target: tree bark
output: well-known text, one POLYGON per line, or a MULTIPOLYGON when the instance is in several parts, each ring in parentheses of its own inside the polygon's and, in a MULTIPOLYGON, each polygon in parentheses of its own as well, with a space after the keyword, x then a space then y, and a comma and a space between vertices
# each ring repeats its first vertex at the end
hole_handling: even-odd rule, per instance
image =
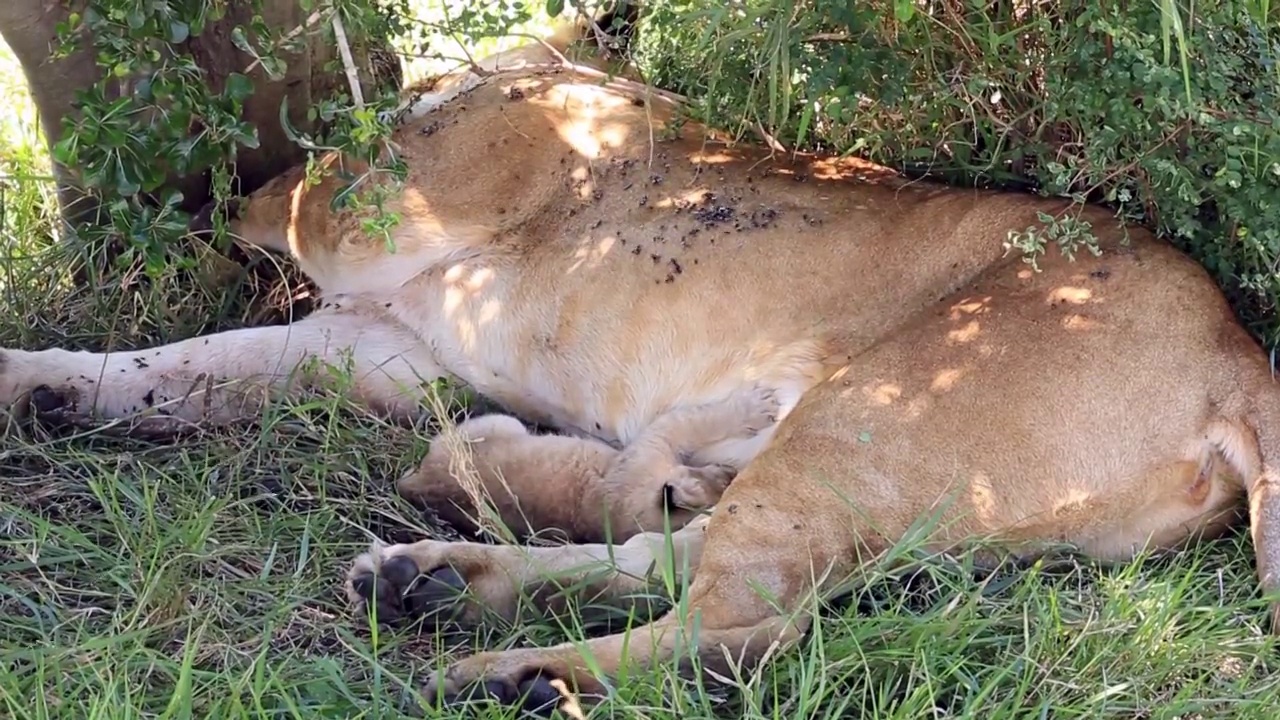
MULTIPOLYGON (((239 194, 246 194, 305 157, 305 152, 288 139, 279 120, 280 103, 288 98, 290 120, 296 128, 314 133, 315 123, 307 120, 308 107, 347 81, 339 62, 330 71, 324 68, 339 55, 335 44, 312 32, 299 52, 280 54, 288 67, 284 77, 273 82, 260 66, 248 73, 255 91, 245 102, 245 119, 256 127, 260 142, 256 149, 239 148, 236 163, 239 194)), ((50 56, 56 45, 56 25, 67 20, 73 10, 83 14, 85 0, 1 0, 0 5, 0 33, 21 63, 50 149, 62 138, 62 118, 76 115, 73 103, 77 91, 90 87, 108 71, 95 63, 95 52, 86 38, 70 56, 58 59, 50 56)), ((249 2, 229 2, 226 16, 176 47, 179 52, 189 54, 203 71, 212 92, 221 92, 229 74, 245 72, 254 59, 234 46, 230 34, 237 25, 249 32, 253 9, 249 2)), ((401 77, 398 62, 385 45, 376 42, 352 48, 361 71, 361 83, 366 96, 387 81, 399 88, 401 77)), ((96 206, 77 182, 75 170, 52 162, 63 217, 72 227, 91 216, 96 206)), ((295 0, 264 0, 262 18, 273 31, 288 31, 306 24, 307 16, 295 0)), ((180 190, 184 196, 183 209, 194 213, 212 196, 208 172, 182 177, 171 177, 166 185, 180 190)), ((131 90, 127 79, 113 84, 109 92, 116 97, 131 90)))

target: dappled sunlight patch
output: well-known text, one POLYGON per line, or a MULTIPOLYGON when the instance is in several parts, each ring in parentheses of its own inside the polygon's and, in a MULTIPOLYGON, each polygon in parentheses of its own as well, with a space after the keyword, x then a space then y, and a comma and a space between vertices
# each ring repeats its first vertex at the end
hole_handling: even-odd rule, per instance
POLYGON ((968 316, 984 314, 990 312, 990 304, 993 299, 990 295, 979 298, 965 298, 953 304, 950 308, 949 319, 956 323, 968 316))
POLYGON ((878 405, 889 405, 901 397, 903 391, 900 385, 889 382, 879 382, 864 387, 864 392, 871 401, 878 405))
POLYGON ((930 391, 936 393, 941 393, 950 391, 961 378, 967 373, 967 369, 963 368, 947 368, 937 372, 930 384, 930 391))
POLYGON ((573 262, 567 270, 565 274, 572 274, 585 266, 588 270, 598 268, 603 261, 618 243, 618 239, 614 236, 608 236, 593 242, 589 241, 574 252, 573 262))
POLYGON ((947 344, 966 344, 977 338, 981 330, 981 324, 976 320, 972 320, 962 326, 947 333, 947 344))
POLYGON ((742 157, 740 153, 733 153, 723 150, 711 152, 701 151, 692 153, 688 156, 688 160, 694 164, 717 165, 722 165, 740 161, 742 157))
POLYGON ((538 96, 530 102, 545 106, 560 138, 579 155, 589 160, 600 159, 606 147, 620 147, 629 141, 630 129, 620 122, 604 123, 604 119, 617 113, 618 108, 630 106, 631 100, 622 94, 583 84, 564 84, 556 86, 545 98, 538 96), (562 119, 567 115, 570 119, 562 119))
POLYGON ((1073 313, 1063 317, 1062 324, 1066 329, 1074 331, 1085 331, 1093 329, 1099 325, 1096 321, 1082 314, 1073 313))
POLYGON ((1088 303, 1093 301, 1093 291, 1087 287, 1069 286, 1064 285, 1053 289, 1047 294, 1047 302, 1054 305, 1064 303, 1074 305, 1079 305, 1088 303))
POLYGON ((818 180, 855 180, 861 182, 889 181, 896 183, 901 183, 901 176, 884 166, 853 156, 845 157, 816 159, 809 164, 809 175, 818 180))
POLYGON ((502 309, 501 301, 490 298, 481 303, 478 313, 469 314, 465 311, 474 300, 484 294, 484 290, 495 280, 494 270, 486 267, 473 267, 465 263, 460 263, 449 268, 444 275, 447 283, 442 309, 446 317, 455 323, 464 348, 471 348, 478 340, 479 334, 483 327, 497 319, 502 309))
POLYGON ((677 194, 664 197, 649 203, 658 209, 682 209, 692 207, 701 206, 711 201, 715 194, 705 188, 694 188, 677 194))

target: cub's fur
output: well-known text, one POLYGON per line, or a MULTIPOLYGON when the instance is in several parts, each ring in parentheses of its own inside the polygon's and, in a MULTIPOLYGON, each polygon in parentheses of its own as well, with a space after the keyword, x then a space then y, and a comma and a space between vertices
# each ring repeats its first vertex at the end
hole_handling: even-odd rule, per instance
POLYGON ((556 529, 573 542, 623 541, 646 530, 661 529, 667 520, 678 529, 715 504, 733 477, 734 469, 719 465, 687 466, 681 459, 694 449, 736 437, 748 437, 776 423, 777 400, 767 391, 677 411, 660 418, 622 451, 593 438, 530 434, 523 423, 510 415, 490 414, 469 419, 436 435, 421 466, 398 481, 400 494, 425 503, 452 524, 474 530, 483 526, 488 512, 493 511, 504 527, 523 538, 534 533, 534 527, 556 529))

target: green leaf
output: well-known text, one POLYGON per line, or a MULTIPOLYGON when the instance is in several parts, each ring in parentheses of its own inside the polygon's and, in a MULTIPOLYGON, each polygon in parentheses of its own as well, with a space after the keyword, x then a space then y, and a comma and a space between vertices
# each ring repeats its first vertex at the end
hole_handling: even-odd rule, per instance
POLYGON ((248 41, 247 35, 242 27, 238 26, 231 31, 231 39, 233 44, 239 49, 247 54, 254 55, 248 41))
POLYGON ((286 94, 282 99, 279 111, 279 118, 282 128, 289 139, 297 144, 304 149, 309 150, 321 150, 319 146, 315 145, 307 135, 297 130, 289 119, 288 112, 288 98, 286 94))
POLYGON ((872 434, 868 431, 863 431, 858 435, 858 440, 863 443, 870 443, 872 439, 872 434))
POLYGON ((63 138, 56 143, 52 150, 52 154, 55 160, 59 163, 66 166, 72 166, 76 165, 76 158, 77 134, 74 132, 65 132, 63 138))
POLYGON ((547 0, 546 5, 546 13, 552 18, 558 17, 563 12, 565 5, 564 0, 547 0))
POLYGON ((800 118, 795 145, 798 147, 802 147, 805 141, 810 124, 811 124, 814 112, 814 102, 806 102, 800 118))
POLYGON ((255 128, 246 123, 240 123, 233 132, 233 138, 242 146, 251 149, 255 149, 259 147, 259 139, 255 128))
POLYGON ((137 193, 141 189, 139 184, 130 178, 123 167, 118 165, 116 170, 118 170, 116 179, 117 187, 117 191, 123 196, 131 196, 137 193))
POLYGON ((228 98, 237 103, 241 103, 253 93, 254 89, 252 81, 246 76, 240 73, 231 73, 227 78, 224 93, 228 98))
POLYGON ((178 44, 183 42, 190 36, 190 28, 186 23, 178 21, 170 22, 169 35, 169 42, 173 44, 178 44))
POLYGON ((261 66, 268 75, 271 80, 276 81, 284 77, 288 66, 285 61, 273 56, 264 56, 261 58, 261 66))

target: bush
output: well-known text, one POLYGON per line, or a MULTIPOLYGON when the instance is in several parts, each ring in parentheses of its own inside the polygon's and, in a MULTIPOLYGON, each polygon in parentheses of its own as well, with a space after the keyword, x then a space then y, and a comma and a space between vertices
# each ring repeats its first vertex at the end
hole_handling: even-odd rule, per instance
POLYGON ((697 118, 715 126, 746 131, 762 126, 787 146, 857 154, 913 174, 932 174, 956 183, 1020 187, 1108 204, 1124 219, 1146 224, 1192 254, 1217 278, 1248 327, 1270 347, 1280 341, 1280 272, 1280 8, 1265 0, 1210 0, 1185 7, 1168 0, 988 0, 802 0, 746 0, 723 4, 694 0, 649 0, 634 46, 636 59, 651 81, 692 96, 697 118))

